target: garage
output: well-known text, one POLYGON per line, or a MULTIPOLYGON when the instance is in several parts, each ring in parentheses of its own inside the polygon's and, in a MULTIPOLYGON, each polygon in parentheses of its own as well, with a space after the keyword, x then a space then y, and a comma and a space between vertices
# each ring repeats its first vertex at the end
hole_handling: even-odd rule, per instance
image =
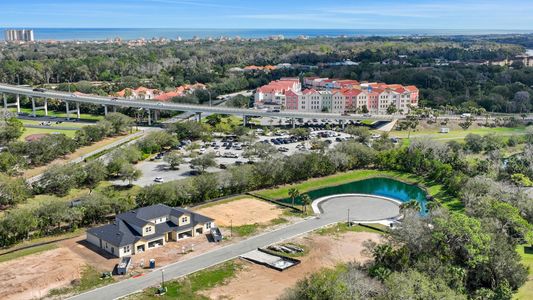
POLYGON ((189 238, 193 236, 193 234, 192 230, 184 232, 178 234, 178 239, 182 239, 189 238))
POLYGON ((164 243, 163 239, 157 239, 159 240, 155 240, 148 243, 148 248, 152 248, 162 246, 164 245, 164 243))

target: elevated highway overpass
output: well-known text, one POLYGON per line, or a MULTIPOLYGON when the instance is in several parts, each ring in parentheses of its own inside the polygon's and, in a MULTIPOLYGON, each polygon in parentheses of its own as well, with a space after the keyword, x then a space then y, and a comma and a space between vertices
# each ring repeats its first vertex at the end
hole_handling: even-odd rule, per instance
POLYGON ((264 117, 274 117, 294 119, 295 118, 320 119, 335 119, 340 121, 355 120, 363 120, 367 119, 389 121, 402 118, 405 116, 393 115, 345 115, 330 113, 316 113, 292 111, 268 112, 263 110, 235 108, 222 106, 210 106, 162 102, 142 100, 132 100, 117 98, 92 95, 79 95, 51 90, 36 91, 30 87, 2 84, 0 84, 0 93, 4 93, 4 107, 15 106, 20 107, 20 95, 28 97, 32 100, 33 113, 39 109, 44 109, 47 113, 47 99, 55 99, 63 101, 68 104, 75 104, 76 109, 71 111, 67 108, 67 114, 77 113, 79 117, 79 104, 84 103, 89 104, 102 105, 107 113, 108 107, 130 107, 142 109, 149 111, 178 111, 194 113, 200 117, 202 113, 217 114, 240 115, 246 118, 251 116, 264 117), (16 103, 7 103, 6 94, 16 95, 16 103), (44 106, 39 107, 35 106, 35 99, 44 99, 44 106))

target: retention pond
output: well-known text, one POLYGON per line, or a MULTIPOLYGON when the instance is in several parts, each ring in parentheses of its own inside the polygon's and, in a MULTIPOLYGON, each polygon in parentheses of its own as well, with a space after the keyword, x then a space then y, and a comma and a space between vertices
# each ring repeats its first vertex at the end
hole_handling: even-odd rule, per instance
MULTIPOLYGON (((342 194, 364 194, 375 195, 394 199, 403 202, 407 202, 411 200, 416 200, 421 204, 422 212, 426 212, 426 192, 418 186, 406 183, 396 180, 388 178, 371 178, 369 179, 361 180, 335 186, 325 187, 306 192, 310 197, 313 200, 327 196, 342 194)), ((292 199, 290 197, 279 200, 284 203, 292 203, 292 199)), ((301 201, 297 197, 295 204, 301 205, 301 201)))

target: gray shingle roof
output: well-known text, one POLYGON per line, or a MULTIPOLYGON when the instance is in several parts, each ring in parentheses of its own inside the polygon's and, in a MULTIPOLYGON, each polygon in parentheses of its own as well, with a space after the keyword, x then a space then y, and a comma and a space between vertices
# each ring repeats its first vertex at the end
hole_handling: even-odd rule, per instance
POLYGON ((115 246, 120 247, 126 245, 132 244, 138 241, 142 238, 149 239, 161 236, 170 231, 180 231, 192 228, 198 224, 202 224, 208 222, 213 221, 213 219, 182 208, 174 208, 161 204, 149 206, 137 209, 117 215, 114 223, 105 225, 87 230, 87 232, 115 246), (184 214, 191 214, 191 223, 184 226, 179 226, 171 221, 155 224, 155 231, 152 235, 143 237, 141 232, 139 232, 131 226, 142 227, 149 223, 149 220, 163 217, 174 216, 178 218, 184 214))

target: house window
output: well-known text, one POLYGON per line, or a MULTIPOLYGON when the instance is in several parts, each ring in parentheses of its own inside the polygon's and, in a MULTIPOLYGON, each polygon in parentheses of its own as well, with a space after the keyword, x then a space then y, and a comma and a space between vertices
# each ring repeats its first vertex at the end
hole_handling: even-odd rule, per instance
POLYGON ((147 232, 147 233, 152 231, 152 227, 150 226, 148 227, 146 227, 145 232, 147 232))
POLYGON ((128 246, 123 247, 123 252, 127 253, 130 252, 130 245, 126 245, 128 246))
POLYGON ((206 229, 210 229, 211 227, 211 222, 207 222, 205 225, 206 229))
POLYGON ((181 221, 183 222, 187 222, 187 217, 182 217, 181 221))

